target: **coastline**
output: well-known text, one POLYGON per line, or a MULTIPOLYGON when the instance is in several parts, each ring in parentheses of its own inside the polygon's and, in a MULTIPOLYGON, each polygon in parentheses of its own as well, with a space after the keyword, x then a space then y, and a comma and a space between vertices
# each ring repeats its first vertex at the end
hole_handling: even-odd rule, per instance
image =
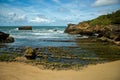
POLYGON ((35 66, 34 66, 27 64, 16 62, 10 62, 8 63, 4 62, 0 62, 0 80, 9 80, 7 79, 12 80, 47 80, 45 79, 50 80, 74 80, 72 79, 79 80, 119 80, 120 78, 119 74, 120 72, 120 67, 119 69, 120 64, 120 60, 116 61, 115 61, 102 64, 92 65, 88 65, 88 67, 82 68, 84 69, 79 71, 69 70, 59 70, 61 71, 53 70, 43 70, 35 66))

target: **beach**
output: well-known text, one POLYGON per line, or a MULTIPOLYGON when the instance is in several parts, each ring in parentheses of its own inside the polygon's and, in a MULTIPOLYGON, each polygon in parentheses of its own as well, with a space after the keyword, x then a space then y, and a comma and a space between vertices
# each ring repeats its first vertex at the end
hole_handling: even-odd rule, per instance
POLYGON ((84 67, 83 69, 78 71, 72 70, 58 70, 60 71, 54 70, 47 70, 36 67, 38 66, 33 66, 28 64, 16 62, 8 62, 10 63, 4 62, 0 62, 0 80, 119 80, 120 78, 119 73, 120 75, 120 60, 116 61, 100 64, 94 65, 89 65, 88 67, 84 67))

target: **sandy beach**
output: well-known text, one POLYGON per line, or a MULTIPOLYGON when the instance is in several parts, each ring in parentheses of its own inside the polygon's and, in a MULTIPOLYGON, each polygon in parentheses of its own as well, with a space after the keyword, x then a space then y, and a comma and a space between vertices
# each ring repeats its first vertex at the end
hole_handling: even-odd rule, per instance
POLYGON ((59 71, 53 70, 54 71, 50 70, 43 70, 35 66, 30 65, 22 63, 14 62, 7 63, 5 62, 0 62, 0 80, 120 80, 120 75, 119 77, 120 71, 120 60, 118 61, 117 61, 101 64, 93 65, 89 65, 86 69, 86 67, 79 71, 69 70, 63 70, 59 71))

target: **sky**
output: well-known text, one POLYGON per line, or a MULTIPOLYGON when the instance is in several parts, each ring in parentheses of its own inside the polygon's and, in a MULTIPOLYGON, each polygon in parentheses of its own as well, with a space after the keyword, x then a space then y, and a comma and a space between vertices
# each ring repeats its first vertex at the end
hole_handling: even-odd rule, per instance
POLYGON ((80 22, 93 19, 99 16, 104 14, 108 14, 120 9, 120 0, 0 0, 0 26, 21 26, 25 25, 38 26, 65 26, 69 23, 73 23, 76 24, 80 22))

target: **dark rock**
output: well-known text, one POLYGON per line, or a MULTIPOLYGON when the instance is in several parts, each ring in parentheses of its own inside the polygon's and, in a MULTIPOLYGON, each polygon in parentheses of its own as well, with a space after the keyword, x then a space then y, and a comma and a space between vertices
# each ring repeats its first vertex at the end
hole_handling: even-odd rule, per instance
POLYGON ((0 32, 0 43, 11 43, 15 41, 13 37, 9 36, 9 34, 2 32, 0 32))
POLYGON ((0 41, 8 39, 6 38, 9 37, 9 34, 2 32, 0 32, 0 41))
POLYGON ((32 26, 21 26, 23 27, 19 27, 18 30, 32 30, 32 26))
POLYGON ((94 32, 90 31, 80 31, 79 33, 80 35, 84 35, 93 36, 94 34, 94 32))
POLYGON ((13 37, 9 36, 11 37, 9 37, 6 39, 6 43, 10 43, 15 41, 13 37))
POLYGON ((56 32, 57 30, 58 29, 53 30, 56 32))

